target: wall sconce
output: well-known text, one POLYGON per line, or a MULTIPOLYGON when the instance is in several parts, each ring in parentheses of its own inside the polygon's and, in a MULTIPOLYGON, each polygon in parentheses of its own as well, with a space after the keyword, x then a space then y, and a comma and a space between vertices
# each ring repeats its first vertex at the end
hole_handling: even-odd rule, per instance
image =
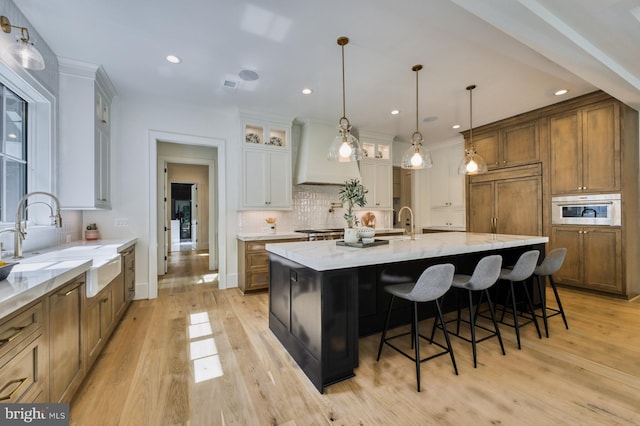
POLYGON ((15 26, 10 23, 9 19, 5 16, 0 16, 0 27, 4 33, 10 34, 13 28, 17 28, 21 30, 21 36, 17 43, 11 50, 12 56, 17 59, 23 68, 35 70, 43 70, 45 66, 44 60, 41 54, 30 41, 29 30, 25 27, 15 26))

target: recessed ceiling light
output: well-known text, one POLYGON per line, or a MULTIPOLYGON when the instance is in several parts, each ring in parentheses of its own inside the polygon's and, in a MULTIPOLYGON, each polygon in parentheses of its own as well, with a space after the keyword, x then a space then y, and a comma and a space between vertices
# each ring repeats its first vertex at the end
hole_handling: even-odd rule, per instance
POLYGON ((569 92, 568 91, 567 89, 561 89, 557 91, 553 94, 556 96, 560 96, 565 94, 569 92))
POLYGON ((302 90, 302 94, 307 95, 312 94, 313 92, 313 90, 309 88, 305 88, 302 90))
POLYGON ((396 109, 397 110, 392 110, 391 113, 393 115, 397 115, 401 112, 400 111, 396 109))
POLYGON ((451 127, 454 129, 458 129, 462 126, 459 124, 455 124, 451 127))
POLYGON ((171 63, 176 64, 181 63, 181 59, 178 57, 174 55, 168 55, 166 58, 167 61, 171 63))
POLYGON ((246 70, 241 70, 238 75, 242 80, 247 81, 254 81, 258 79, 259 77, 258 73, 254 71, 244 69, 246 70))

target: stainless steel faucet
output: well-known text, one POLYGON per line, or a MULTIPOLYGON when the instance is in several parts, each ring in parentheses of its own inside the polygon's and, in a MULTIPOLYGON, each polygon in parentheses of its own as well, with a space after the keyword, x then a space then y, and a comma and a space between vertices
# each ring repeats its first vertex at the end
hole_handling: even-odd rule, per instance
POLYGON ((414 217, 412 209, 408 206, 402 206, 398 212, 397 219, 398 222, 400 222, 402 213, 405 209, 408 210, 410 217, 410 231, 409 233, 411 240, 415 240, 414 227, 414 217))
POLYGON ((48 206, 51 211, 51 215, 54 219, 54 224, 56 228, 62 228, 62 218, 60 212, 60 203, 57 197, 51 193, 38 191, 29 193, 22 197, 18 203, 16 214, 15 229, 7 229, 0 231, 1 234, 3 232, 14 231, 14 258, 22 258, 22 243, 26 236, 26 231, 28 214, 27 213, 30 206, 37 204, 44 204, 48 206), (56 211, 55 216, 52 205, 41 201, 37 201, 25 207, 24 206, 28 199, 35 195, 43 195, 52 198, 56 204, 56 211), (22 215, 23 207, 25 212, 24 225, 22 219, 22 215))

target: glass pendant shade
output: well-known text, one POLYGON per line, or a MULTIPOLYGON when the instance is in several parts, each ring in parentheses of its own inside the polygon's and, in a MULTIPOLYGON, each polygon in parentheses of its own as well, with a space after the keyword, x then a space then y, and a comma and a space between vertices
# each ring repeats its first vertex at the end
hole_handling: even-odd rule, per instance
POLYGON ((18 41, 12 50, 12 56, 17 59, 23 68, 35 70, 43 70, 45 67, 44 59, 38 50, 30 43, 24 39, 18 41))
POLYGON ((351 126, 349 121, 346 117, 345 96, 345 83, 344 60, 344 47, 350 40, 346 37, 342 36, 337 39, 337 44, 341 46, 342 60, 342 106, 343 114, 339 121, 338 129, 339 133, 335 138, 330 147, 327 158, 331 161, 346 162, 352 162, 361 160, 363 156, 363 151, 357 138, 351 134, 351 126))
POLYGON ((477 153, 473 143, 472 108, 472 91, 477 87, 474 85, 470 85, 465 88, 469 91, 470 118, 469 139, 469 148, 465 148, 465 155, 458 168, 458 173, 464 175, 472 175, 484 173, 488 171, 487 165, 483 158, 477 153))
POLYGON ((465 150, 465 156, 460 163, 458 170, 458 174, 464 174, 471 175, 485 173, 488 171, 487 165, 481 156, 477 154, 475 149, 476 148, 472 147, 465 150))
POLYGON ((423 137, 418 128, 418 72, 422 69, 422 65, 419 64, 412 67, 412 71, 416 72, 416 129, 411 138, 412 146, 404 153, 401 164, 401 168, 406 169, 413 169, 413 170, 429 168, 433 165, 431 156, 428 150, 427 150, 422 147, 423 137))
POLYGON ((358 161, 362 159, 363 155, 362 149, 357 138, 350 133, 350 128, 340 125, 338 128, 340 133, 334 140, 329 148, 328 159, 332 161, 345 162, 358 161))
POLYGON ((412 145, 407 150, 403 156, 401 164, 401 168, 406 169, 423 169, 433 167, 432 158, 429 151, 422 147, 422 136, 419 132, 415 132, 412 138, 412 145))

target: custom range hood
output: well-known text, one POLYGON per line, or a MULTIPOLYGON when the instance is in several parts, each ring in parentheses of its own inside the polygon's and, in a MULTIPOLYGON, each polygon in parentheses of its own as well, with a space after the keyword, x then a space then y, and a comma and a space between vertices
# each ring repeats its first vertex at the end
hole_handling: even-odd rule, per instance
POLYGON ((301 127, 301 135, 296 166, 295 184, 343 185, 346 180, 355 178, 361 179, 357 162, 342 162, 329 161, 327 157, 330 146, 337 134, 336 126, 312 121, 304 121, 301 127))

